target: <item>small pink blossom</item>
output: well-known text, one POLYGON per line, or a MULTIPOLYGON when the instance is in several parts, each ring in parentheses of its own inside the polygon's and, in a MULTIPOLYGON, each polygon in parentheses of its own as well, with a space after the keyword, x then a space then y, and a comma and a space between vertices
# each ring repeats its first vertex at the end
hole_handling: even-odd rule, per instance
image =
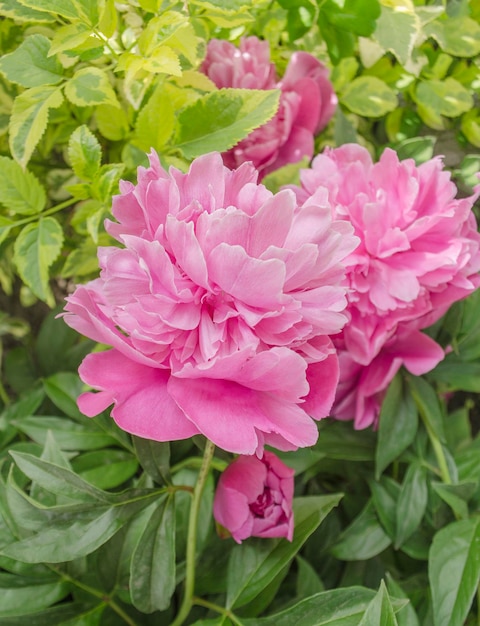
POLYGON ((337 99, 330 81, 328 69, 310 53, 299 51, 291 56, 283 79, 278 81, 274 64, 270 62, 269 43, 253 36, 241 39, 239 49, 227 41, 214 39, 208 42, 206 57, 200 69, 220 88, 244 88, 265 90, 279 88, 281 92, 279 108, 275 116, 267 123, 256 129, 234 147, 223 154, 225 164, 233 169, 245 161, 252 161, 262 176, 286 164, 297 162, 305 156, 312 157, 314 148, 314 135, 325 127, 335 112, 337 99))
POLYGON ((257 182, 257 171, 247 162, 233 172, 223 165, 220 154, 211 153, 195 160, 186 175, 174 168, 166 172, 154 152, 150 153, 150 168, 138 168, 138 185, 122 181, 120 195, 114 198, 112 210, 117 222, 107 221, 106 228, 124 246, 99 248, 100 278, 78 288, 67 300, 65 321, 74 329, 96 341, 112 346, 111 350, 87 355, 79 370, 82 380, 99 392, 86 392, 79 397, 80 410, 92 417, 113 404, 112 416, 123 430, 148 439, 170 441, 203 434, 221 448, 239 454, 262 453, 264 443, 285 450, 312 445, 318 437, 314 420, 329 414, 338 380, 337 356, 329 335, 340 331, 346 319, 342 312, 346 305, 343 260, 358 243, 348 222, 334 220, 321 192, 305 206, 298 205, 292 190, 273 194, 257 182))
POLYGON ((456 199, 457 190, 438 157, 417 167, 412 159, 400 161, 394 151, 387 149, 375 165, 365 148, 352 144, 329 150, 315 158, 310 169, 301 172, 302 189, 297 191, 298 201, 305 202, 320 189, 327 190, 334 218, 349 220, 362 243, 347 259, 348 312, 350 321, 334 342, 340 354, 341 374, 333 415, 341 419, 355 419, 356 428, 364 428, 376 422, 384 391, 395 374, 402 365, 417 376, 433 369, 444 356, 444 351, 437 343, 420 331, 437 321, 453 303, 475 290, 480 283, 480 240, 472 206, 478 195, 462 199, 456 199))
POLYGON ((266 451, 261 459, 254 456, 239 456, 221 474, 214 499, 213 510, 216 521, 229 531, 237 543, 251 536, 264 538, 285 537, 291 542, 293 536, 294 524, 292 506, 294 487, 294 470, 288 467, 272 452, 266 451))

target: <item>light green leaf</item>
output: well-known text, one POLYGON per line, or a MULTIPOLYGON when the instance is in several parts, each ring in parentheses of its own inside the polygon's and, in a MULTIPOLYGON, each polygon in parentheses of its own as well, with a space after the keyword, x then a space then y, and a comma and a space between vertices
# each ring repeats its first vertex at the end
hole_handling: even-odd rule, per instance
POLYGON ((192 158, 211 151, 224 151, 230 148, 256 128, 267 122, 277 112, 279 97, 279 91, 234 89, 222 89, 217 92, 208 93, 181 111, 178 118, 179 127, 174 142, 175 146, 181 150, 185 157, 192 158))
POLYGON ((169 94, 164 85, 160 84, 156 89, 147 103, 141 110, 137 119, 135 130, 134 144, 146 152, 152 148, 160 152, 170 137, 174 129, 175 119, 174 111, 169 94))
POLYGON ((377 480, 385 468, 403 452, 412 442, 417 431, 418 423, 418 416, 416 406, 411 396, 404 387, 402 376, 398 374, 390 384, 382 404, 379 421, 379 431, 375 457, 376 467, 376 476, 377 480))
POLYGON ((384 582, 382 580, 379 590, 367 608, 363 617, 359 623, 359 626, 377 626, 381 624, 383 626, 398 626, 393 607, 391 602, 384 582))
POLYGON ((39 11, 33 8, 26 7, 18 0, 3 0, 0 4, 0 15, 7 17, 15 21, 15 22, 50 23, 55 21, 55 17, 47 13, 39 11))
POLYGON ((163 73, 176 76, 181 76, 182 72, 179 57, 169 46, 162 45, 156 47, 153 52, 144 59, 142 61, 141 69, 151 73, 163 73))
POLYGON ((260 594, 277 575, 294 557, 304 543, 341 499, 342 495, 330 495, 328 496, 314 496, 294 499, 295 532, 292 543, 284 539, 260 540, 253 540, 234 547, 231 553, 228 569, 227 594, 227 608, 237 608, 248 603, 260 594))
POLYGON ((83 389, 83 385, 77 374, 72 372, 58 372, 43 379, 43 386, 46 393, 50 400, 62 411, 68 416, 76 419, 82 416, 75 401, 83 389))
POLYGON ((5 572, 0 572, 0 596, 2 599, 0 607, 0 618, 20 616, 24 616, 48 607, 64 598, 70 592, 70 584, 59 580, 57 576, 31 577, 16 575, 5 572))
POLYGON ((0 216, 0 244, 7 239, 9 235, 11 230, 18 223, 3 216, 0 216))
POLYGON ((414 463, 409 466, 404 479, 397 503, 396 530, 395 547, 398 549, 415 531, 420 525, 426 509, 428 498, 428 491, 425 467, 419 464, 414 463))
POLYGON ((429 556, 429 577, 432 593, 432 602, 434 621, 435 626, 462 626, 465 622, 473 599, 480 581, 480 518, 476 517, 466 520, 458 521, 450 524, 439 531, 434 537, 429 556))
POLYGON ((371 501, 369 501, 362 511, 343 532, 340 536, 338 541, 331 550, 332 553, 336 558, 347 561, 356 561, 369 559, 381 552, 391 544, 391 540, 385 532, 379 522, 375 514, 371 501))
POLYGON ((356 114, 367 117, 380 117, 393 110, 398 106, 398 102, 396 92, 390 88, 387 84, 378 78, 373 76, 361 76, 353 80, 347 87, 341 98, 341 102, 349 109, 356 114))
POLYGON ((93 241, 90 238, 83 240, 79 247, 70 252, 66 259, 60 275, 66 278, 71 277, 78 277, 87 276, 96 273, 98 270, 97 247, 93 241))
POLYGON ((50 108, 57 108, 63 103, 63 96, 61 90, 52 86, 39 86, 25 91, 16 98, 14 102, 9 128, 10 135, 9 142, 11 152, 16 161, 25 167, 44 132, 47 125, 50 108))
POLYGON ((37 224, 28 224, 20 233, 15 243, 14 250, 14 260, 22 280, 26 283, 35 295, 52 306, 54 305, 54 299, 49 286, 49 268, 59 255, 63 244, 63 231, 59 223, 52 217, 41 218, 37 224))
POLYGON ((99 132, 107 139, 111 141, 119 141, 125 139, 129 132, 129 124, 127 116, 123 108, 104 104, 106 105, 99 105, 95 111, 95 116, 97 123, 99 132))
POLYGON ((111 85, 107 75, 103 70, 95 67, 86 67, 77 71, 71 79, 66 83, 65 90, 66 97, 74 104, 78 106, 94 106, 102 104, 107 104, 120 107, 115 92, 111 85))
POLYGON ((423 106, 427 110, 436 112, 447 117, 456 117, 470 110, 473 105, 473 100, 469 91, 453 78, 449 77, 443 81, 437 80, 429 80, 421 82, 417 86, 415 98, 418 104, 423 106))
POLYGON ((42 85, 54 85, 63 80, 62 67, 57 59, 48 57, 50 46, 50 40, 41 34, 35 34, 26 38, 22 43, 14 52, 4 55, 0 60, 0 70, 6 77, 10 81, 28 88, 33 87, 38 87, 42 85))
POLYGON ((172 595, 175 590, 175 523, 174 498, 171 496, 161 500, 153 511, 133 552, 130 570, 130 589, 133 605, 140 611, 144 613, 150 613, 168 608, 172 595))
POLYGON ((467 502, 474 494, 477 488, 477 482, 464 482, 451 485, 438 482, 432 482, 432 487, 443 500, 450 506, 457 517, 457 519, 467 519, 469 514, 467 502))
POLYGON ((138 469, 138 463, 136 458, 129 452, 113 448, 101 448, 103 449, 83 453, 75 457, 72 462, 72 467, 78 475, 92 485, 103 490, 117 488, 134 476, 138 469))
POLYGON ((31 172, 23 170, 18 163, 7 157, 0 156, 0 203, 14 213, 22 215, 33 215, 40 212, 45 208, 46 200, 46 194, 44 189, 35 176, 31 172))
POLYGON ((110 203, 112 194, 118 192, 118 184, 125 167, 123 163, 104 164, 96 174, 92 187, 92 192, 95 197, 106 204, 110 203))
POLYGON ((480 26, 477 21, 467 16, 451 17, 445 20, 436 20, 425 27, 425 34, 435 39, 445 53, 460 57, 472 57, 480 53, 480 26))
POLYGON ((68 146, 68 156, 75 174, 82 180, 91 181, 99 171, 101 162, 101 146, 96 138, 86 125, 81 125, 72 134, 68 146))
POLYGON ((432 386, 422 378, 418 377, 409 377, 408 381, 412 395, 418 408, 420 414, 428 430, 430 430, 441 443, 445 443, 446 440, 443 423, 443 416, 442 411, 437 394, 432 386))
POLYGON ((82 44, 92 35, 92 31, 90 27, 81 22, 75 22, 75 23, 60 27, 55 32, 48 55, 49 57, 58 53, 73 49, 82 44))
POLYGON ((380 3, 376 0, 343 0, 339 3, 338 0, 328 0, 321 5, 321 10, 327 14, 327 18, 330 23, 339 29, 365 37, 369 37, 374 32, 376 21, 380 15, 380 3))
POLYGON ((55 14, 57 14, 70 20, 77 20, 81 18, 81 11, 79 10, 78 3, 73 0, 20 0, 21 4, 27 7, 35 9, 39 11, 43 11, 55 14))
POLYGON ((392 5, 381 4, 381 14, 377 22, 374 37, 378 43, 382 46, 383 50, 392 52, 403 65, 407 63, 411 56, 416 38, 420 27, 420 21, 417 16, 414 9, 413 3, 401 3, 403 4, 392 3, 392 5))

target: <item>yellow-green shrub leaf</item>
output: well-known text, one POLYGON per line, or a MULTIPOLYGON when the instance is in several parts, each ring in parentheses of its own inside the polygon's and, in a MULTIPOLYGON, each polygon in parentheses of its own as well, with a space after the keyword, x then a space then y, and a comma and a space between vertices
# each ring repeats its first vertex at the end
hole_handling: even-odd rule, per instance
POLYGON ((473 105, 473 100, 469 91, 453 78, 450 77, 443 81, 437 80, 429 80, 418 83, 415 97, 418 104, 428 109, 436 112, 447 117, 456 117, 470 110, 473 105))
POLYGON ((102 135, 102 136, 111 141, 119 141, 126 138, 130 130, 127 115, 123 108, 116 107, 107 104, 96 107, 95 116, 99 131, 102 135))
POLYGON ((22 215, 30 215, 41 212, 45 206, 46 200, 45 190, 38 180, 31 172, 23 170, 18 163, 7 157, 0 156, 0 203, 14 213, 22 215))
POLYGON ((79 70, 74 74, 73 78, 68 81, 65 87, 65 93, 68 99, 74 104, 78 106, 93 106, 103 104, 109 104, 115 106, 119 106, 115 93, 105 72, 98 68, 92 67, 87 67, 79 70))
POLYGON ((354 79, 347 87, 340 101, 352 112, 365 117, 380 117, 393 110, 397 107, 398 103, 396 93, 384 82, 378 78, 371 76, 363 76, 354 79))
POLYGON ((52 217, 40 218, 38 223, 27 225, 20 233, 15 243, 14 250, 14 260, 21 278, 36 296, 53 306, 54 300, 48 283, 49 279, 49 268, 59 255, 63 244, 63 232, 59 223, 52 217))
POLYGON ((11 152, 13 156, 22 166, 26 165, 43 134, 47 125, 50 108, 57 108, 63 103, 63 97, 60 88, 44 85, 26 90, 15 99, 9 126, 10 137, 9 142, 11 152))
POLYGON ((92 32, 90 27, 81 22, 77 22, 61 27, 55 32, 48 55, 48 57, 66 50, 71 50, 82 44, 91 36, 92 32))
POLYGON ((0 60, 0 70, 6 77, 10 81, 28 88, 44 85, 53 85, 58 83, 63 80, 63 75, 62 68, 57 59, 49 57, 50 44, 50 40, 41 34, 35 34, 26 38, 22 43, 15 51, 5 55, 0 60))
POLYGON ((141 150, 148 151, 152 148, 158 151, 164 146, 170 137, 174 128, 175 118, 174 111, 169 94, 164 85, 160 84, 157 88, 146 104, 139 113, 136 125, 134 142, 141 150))
POLYGON ((68 156, 73 169, 75 173, 80 179, 89 181, 93 179, 99 170, 101 162, 101 146, 96 138, 86 125, 82 125, 75 130, 70 139, 68 146, 68 156))

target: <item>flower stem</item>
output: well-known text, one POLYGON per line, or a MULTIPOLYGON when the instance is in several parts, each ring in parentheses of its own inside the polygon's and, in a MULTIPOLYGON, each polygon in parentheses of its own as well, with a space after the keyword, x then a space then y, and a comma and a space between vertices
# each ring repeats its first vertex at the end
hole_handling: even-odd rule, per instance
POLYGON ((207 439, 202 463, 194 490, 190 510, 188 528, 186 555, 186 568, 185 587, 183 601, 175 620, 172 622, 171 626, 180 626, 184 622, 192 607, 195 581, 195 568, 198 520, 201 498, 209 471, 215 448, 215 445, 207 439))
POLYGON ((214 611, 226 617, 232 621, 235 625, 242 626, 240 622, 231 611, 218 605, 197 597, 193 597, 193 604, 205 607, 214 611))

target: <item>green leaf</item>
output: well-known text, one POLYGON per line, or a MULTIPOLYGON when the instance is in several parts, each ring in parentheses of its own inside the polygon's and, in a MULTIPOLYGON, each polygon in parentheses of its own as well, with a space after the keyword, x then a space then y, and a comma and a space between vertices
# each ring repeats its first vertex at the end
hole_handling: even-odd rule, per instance
POLYGON ((395 548, 400 547, 414 532, 419 526, 425 513, 428 499, 428 494, 426 470, 422 465, 414 463, 409 466, 404 479, 397 503, 396 534, 395 543, 395 548))
POLYGON ((101 163, 101 146, 96 138, 86 125, 82 125, 77 128, 71 136, 68 146, 68 156, 75 174, 82 180, 91 181, 99 171, 101 163))
POLYGON ((70 591, 70 584, 59 580, 57 576, 51 576, 30 578, 25 576, 20 576, 4 572, 0 572, 0 596, 2 599, 0 607, 0 618, 20 616, 25 616, 45 608, 63 599, 70 591))
POLYGON ((377 518, 371 501, 369 501, 362 511, 342 533, 338 541, 331 550, 332 553, 336 558, 347 561, 357 561, 369 559, 375 556, 384 550, 391 544, 391 540, 380 525, 377 518))
POLYGON ((11 558, 27 563, 58 563, 72 560, 88 555, 105 543, 137 513, 150 504, 154 498, 158 498, 158 493, 154 492, 148 496, 141 497, 133 496, 131 500, 113 506, 101 505, 89 505, 81 511, 77 507, 69 514, 65 511, 58 520, 53 520, 45 527, 36 534, 2 548, 0 553, 11 558))
POLYGON ((477 482, 464 482, 453 485, 446 484, 439 482, 432 482, 432 487, 443 500, 451 507, 457 518, 464 519, 468 518, 469 513, 467 503, 469 499, 473 496, 477 488, 477 482))
POLYGON ((480 362, 466 362, 460 357, 452 353, 450 354, 441 362, 437 366, 428 376, 433 380, 441 383, 447 391, 466 391, 476 393, 480 393, 480 362))
POLYGON ((20 470, 29 478, 37 484, 53 494, 65 496, 73 500, 79 500, 82 502, 100 502, 104 503, 109 501, 108 493, 97 489, 82 479, 72 471, 68 469, 26 453, 10 451, 10 453, 20 470))
POLYGON ((105 104, 120 107, 117 98, 106 73, 101 69, 94 67, 86 67, 77 71, 71 79, 65 84, 65 95, 72 103, 78 106, 96 106, 101 104, 105 104))
POLYGON ((328 0, 321 5, 321 10, 327 14, 328 21, 333 25, 348 32, 365 37, 369 37, 374 31, 376 21, 380 15, 380 3, 376 0, 328 0))
POLYGON ((141 110, 138 116, 135 128, 135 134, 134 143, 141 149, 147 152, 152 148, 160 152, 167 142, 173 132, 175 120, 174 109, 168 92, 162 83, 156 89, 147 103, 141 110))
MULTIPOLYGON (((114 163, 101 166, 93 182, 92 188, 92 192, 94 196, 106 204, 110 204, 112 194, 118 191, 118 184, 125 167, 122 163, 114 163)), ((89 228, 89 232, 94 229, 89 228)))
POLYGON ((50 400, 69 417, 78 418, 82 415, 77 406, 76 399, 83 389, 83 385, 77 374, 70 372, 59 372, 51 376, 43 379, 43 385, 46 393, 50 400))
POLYGON ((420 414, 428 430, 442 443, 446 443, 446 439, 444 430, 442 410, 436 393, 433 387, 426 381, 422 378, 413 376, 408 378, 408 384, 420 414))
POLYGON ((314 496, 294 499, 295 532, 292 543, 284 539, 260 540, 251 540, 233 548, 229 562, 227 584, 227 595, 226 604, 228 608, 237 608, 248 603, 261 593, 276 576, 294 557, 308 538, 318 527, 331 510, 337 505, 342 496, 338 495, 314 496))
POLYGON ((4 55, 0 60, 0 70, 5 76, 10 81, 28 88, 33 87, 38 87, 44 85, 53 85, 57 84, 63 80, 62 67, 56 58, 48 57, 50 46, 50 40, 40 34, 35 34, 26 38, 22 43, 14 52, 4 55))
POLYGON ((168 608, 171 597, 175 590, 175 524, 174 497, 170 496, 161 501, 154 510, 136 546, 132 557, 130 573, 130 589, 133 605, 140 611, 144 613, 150 613, 168 608))
POLYGON ((166 484, 170 483, 170 442, 159 442, 134 436, 133 440, 136 454, 140 463, 143 468, 150 476, 155 481, 160 484, 166 484))
POLYGON ((107 139, 111 141, 119 141, 125 139, 128 135, 130 129, 127 116, 123 108, 106 104, 104 105, 100 105, 96 108, 95 115, 99 132, 107 139))
POLYGON ((377 626, 381 624, 383 626, 398 626, 393 607, 391 602, 384 582, 382 580, 379 590, 367 608, 363 617, 359 623, 359 626, 377 626))
POLYGON ((373 76, 362 76, 355 79, 348 85, 340 99, 343 104, 354 113, 366 117, 380 117, 393 110, 398 106, 397 93, 384 82, 378 78, 373 76))
POLYGON ((418 416, 416 406, 411 396, 405 388, 402 376, 398 374, 390 384, 382 404, 379 420, 378 440, 375 457, 375 473, 377 480, 385 468, 401 454, 412 442, 416 434, 418 426, 418 416))
MULTIPOLYGON (((377 596, 373 590, 358 586, 353 586, 348 588, 340 588, 322 592, 305 599, 279 613, 266 617, 251 619, 242 619, 242 626, 294 626, 358 626, 365 612, 377 596)), ((404 605, 403 601, 400 606, 396 602, 393 606, 396 611, 404 605)), ((371 626, 384 626, 384 622, 379 621, 371 626)))
MULTIPOLYGON (((91 626, 90 624, 86 624, 78 620, 87 612, 91 612, 91 606, 87 609, 84 605, 75 603, 62 603, 62 604, 28 615, 28 622, 35 626, 91 626)), ((25 626, 25 616, 0 618, 0 626, 25 626)), ((103 603, 101 606, 104 607, 103 603)))
POLYGON ((8 209, 16 214, 25 215, 33 215, 40 212, 45 208, 46 200, 46 195, 45 190, 38 180, 31 172, 23 170, 18 163, 7 157, 0 156, 0 202, 8 209))
POLYGON ((404 160, 409 158, 413 158, 418 166, 419 165, 431 159, 434 154, 434 148, 436 140, 435 136, 426 136, 422 137, 413 137, 402 141, 398 144, 394 146, 399 160, 404 160))
POLYGON ((450 18, 445 20, 436 20, 425 27, 425 34, 434 38, 445 52, 454 56, 463 57, 473 57, 480 53, 480 26, 476 20, 464 16, 450 18))
POLYGON ((38 86, 25 91, 18 96, 14 102, 9 127, 9 143, 11 152, 16 161, 25 167, 42 136, 46 128, 50 109, 59 107, 63 102, 63 96, 60 89, 52 86, 38 86))
POLYGON ((97 274, 99 269, 97 255, 97 246, 89 237, 81 243, 79 247, 70 252, 61 271, 61 276, 65 278, 72 277, 80 277, 97 274))
POLYGON ((299 555, 296 556, 296 561, 298 569, 296 590, 297 592, 297 596, 303 598, 319 593, 325 590, 323 583, 313 566, 306 560, 299 555))
POLYGON ((24 6, 19 0, 2 0, 0 7, 0 15, 7 17, 15 21, 15 22, 50 23, 55 21, 55 17, 46 13, 24 6))
POLYGON ((440 530, 434 537, 429 556, 429 577, 432 593, 432 602, 434 622, 435 626, 460 626, 464 624, 480 581, 480 518, 475 518, 454 522, 440 530))
POLYGON ((182 110, 178 117, 179 128, 173 144, 180 150, 186 158, 192 158, 211 151, 224 151, 230 148, 256 128, 269 121, 277 111, 279 99, 279 90, 222 89, 218 91, 206 94, 182 110))
MULTIPOLYGON (((410 600, 403 609, 396 615, 398 626, 420 626, 420 623, 410 600)), ((409 598, 397 582, 393 579, 391 575, 387 573, 386 576, 386 583, 389 594, 394 596, 395 598, 409 600, 409 598)))
POLYGON ((51 56, 63 52, 67 50, 71 50, 84 43, 92 34, 91 28, 82 22, 75 22, 75 23, 60 27, 55 32, 48 55, 51 56))
POLYGON ((92 450, 101 448, 110 445, 114 445, 118 442, 111 435, 104 432, 97 426, 98 420, 93 421, 86 418, 83 424, 73 422, 66 418, 43 416, 28 417, 17 421, 12 422, 17 428, 26 434, 32 439, 41 445, 45 445, 47 434, 49 430, 54 431, 56 439, 62 450, 92 450))
POLYGON ((413 4, 409 5, 392 3, 391 6, 384 4, 381 5, 381 13, 376 25, 374 37, 378 43, 382 46, 383 50, 392 52, 402 65, 406 65, 411 56, 418 33, 420 29, 420 22, 414 10, 413 4))
POLYGON ((129 452, 113 448, 105 448, 103 449, 84 453, 75 457, 72 461, 72 466, 74 470, 78 475, 89 483, 100 489, 112 489, 117 488, 134 476, 138 469, 138 460, 129 452))
POLYGON ((68 19, 79 19, 81 15, 80 14, 75 0, 20 0, 21 4, 39 11, 51 12, 51 13, 59 15, 68 19))
POLYGON ((351 425, 340 421, 331 421, 333 422, 321 424, 319 438, 314 448, 315 451, 323 453, 327 458, 352 461, 369 461, 374 459, 376 439, 376 435, 372 432, 368 430, 356 431, 351 428, 351 425))
POLYGON ((28 224, 20 233, 15 243, 14 250, 14 260, 22 280, 26 283, 35 295, 53 307, 54 299, 49 286, 49 268, 59 255, 63 244, 63 231, 59 223, 52 217, 41 218, 37 224, 28 224))
POLYGON ((434 111, 447 117, 457 117, 471 109, 473 105, 473 101, 472 96, 469 91, 453 78, 449 77, 443 81, 437 80, 429 80, 420 82, 417 87, 415 97, 417 103, 430 111, 434 111))
POLYGON ((372 500, 379 520, 390 538, 394 540, 396 532, 397 503, 401 487, 397 482, 385 475, 378 481, 370 481, 369 484, 372 496, 372 500))

